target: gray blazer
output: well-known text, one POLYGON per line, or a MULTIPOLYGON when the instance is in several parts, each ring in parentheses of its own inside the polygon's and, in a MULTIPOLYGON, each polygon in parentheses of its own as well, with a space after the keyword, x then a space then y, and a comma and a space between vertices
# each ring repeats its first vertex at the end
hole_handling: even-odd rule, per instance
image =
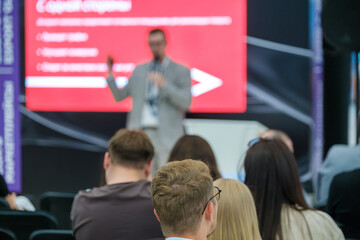
MULTIPOLYGON (((165 85, 159 89, 158 102, 159 133, 162 142, 171 148, 184 133, 183 122, 185 112, 188 110, 191 103, 191 81, 189 69, 182 65, 176 63, 170 60, 170 62, 166 69, 164 75, 167 81, 165 85)), ((131 76, 127 85, 122 90, 118 89, 115 83, 113 75, 109 74, 107 81, 109 86, 116 101, 121 101, 130 95, 133 100, 133 105, 132 110, 127 117, 127 128, 141 128, 142 111, 145 100, 145 91, 147 76, 149 72, 150 62, 137 66, 131 76)))

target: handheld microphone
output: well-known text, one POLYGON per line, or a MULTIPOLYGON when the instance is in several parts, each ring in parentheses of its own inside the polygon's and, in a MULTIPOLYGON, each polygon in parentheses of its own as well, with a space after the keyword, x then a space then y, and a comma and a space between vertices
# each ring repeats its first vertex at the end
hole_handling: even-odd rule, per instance
POLYGON ((160 72, 160 70, 159 57, 154 57, 152 69, 152 71, 156 72, 160 72))

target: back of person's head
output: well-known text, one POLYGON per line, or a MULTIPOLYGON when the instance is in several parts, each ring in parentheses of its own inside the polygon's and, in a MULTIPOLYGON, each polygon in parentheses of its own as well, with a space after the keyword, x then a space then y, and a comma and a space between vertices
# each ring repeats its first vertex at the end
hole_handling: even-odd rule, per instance
POLYGON ((217 226, 215 230, 208 238, 208 240, 227 240, 231 239, 242 240, 261 240, 254 201, 252 196, 247 186, 239 181, 231 179, 219 179, 214 182, 214 185, 221 189, 223 192, 221 195, 221 200, 219 201, 218 210, 217 226))
POLYGON ((199 160, 205 163, 209 167, 211 176, 215 180, 221 177, 220 173, 218 169, 215 157, 211 147, 207 141, 199 136, 193 135, 185 135, 179 139, 173 148, 171 152, 169 157, 168 162, 177 161, 185 159, 190 159, 199 160))
POLYGON ((262 139, 249 147, 245 159, 245 170, 246 174, 245 183, 249 188, 253 195, 257 209, 257 213, 258 217, 261 235, 264 240, 275 239, 276 234, 281 235, 280 227, 281 211, 283 204, 288 204, 292 207, 298 210, 303 209, 310 209, 304 199, 296 162, 294 156, 283 142, 275 139, 262 139))
POLYGON ((187 160, 177 161, 168 163, 158 170, 155 175, 151 184, 152 198, 153 205, 161 225, 164 236, 180 236, 187 233, 196 234, 200 226, 202 220, 204 206, 213 194, 213 181, 209 173, 208 167, 200 161, 187 160))
POLYGON ((294 152, 294 148, 293 143, 290 137, 284 132, 280 130, 272 129, 268 129, 260 135, 260 138, 273 138, 282 141, 289 149, 292 153, 294 152))
POLYGON ((134 130, 121 129, 115 133, 115 134, 110 140, 108 144, 108 151, 110 155, 111 163, 116 165, 117 164, 128 167, 139 169, 143 168, 150 161, 151 161, 154 155, 154 148, 149 137, 142 131, 134 130))

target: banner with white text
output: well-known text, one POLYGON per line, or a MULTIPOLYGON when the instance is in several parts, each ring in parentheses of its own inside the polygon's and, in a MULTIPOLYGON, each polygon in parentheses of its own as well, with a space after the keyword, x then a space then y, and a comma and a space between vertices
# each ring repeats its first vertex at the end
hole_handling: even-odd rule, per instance
POLYGON ((0 0, 0 100, 1 104, 0 119, 0 173, 4 178, 8 186, 10 191, 21 192, 21 148, 20 125, 19 103, 18 101, 20 80, 19 53, 19 8, 17 0, 0 0))
POLYGON ((129 77, 136 65, 151 60, 151 55, 147 43, 147 34, 153 28, 163 28, 168 38, 167 53, 171 59, 188 67, 191 71, 193 100, 190 108, 191 112, 246 112, 246 0, 230 0, 225 3, 217 0, 198 1, 188 0, 177 1, 157 0, 30 0, 25 2, 25 17, 26 105, 28 109, 38 111, 76 111, 105 112, 130 111, 132 102, 128 99, 119 103, 115 102, 105 80, 107 69, 105 62, 108 54, 115 58, 114 70, 117 86, 122 89, 127 83, 129 77))

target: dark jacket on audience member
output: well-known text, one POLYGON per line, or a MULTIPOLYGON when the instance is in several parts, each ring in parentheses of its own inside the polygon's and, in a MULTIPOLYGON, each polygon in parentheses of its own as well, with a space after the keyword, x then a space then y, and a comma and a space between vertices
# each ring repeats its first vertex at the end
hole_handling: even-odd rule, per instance
POLYGON ((6 183, 2 175, 0 175, 0 197, 4 198, 5 197, 9 194, 9 191, 6 183))
POLYGON ((109 239, 126 240, 152 240, 163 239, 160 225, 155 216, 153 210, 150 187, 151 183, 145 180, 140 181, 107 185, 87 191, 80 191, 75 198, 72 208, 71 216, 74 235, 77 240, 97 240, 101 239, 105 240, 109 239))
POLYGON ((342 230, 346 238, 360 238, 360 168, 354 171, 342 173, 335 176, 331 184, 329 193, 329 197, 327 207, 327 211, 331 217, 332 217, 342 230))

